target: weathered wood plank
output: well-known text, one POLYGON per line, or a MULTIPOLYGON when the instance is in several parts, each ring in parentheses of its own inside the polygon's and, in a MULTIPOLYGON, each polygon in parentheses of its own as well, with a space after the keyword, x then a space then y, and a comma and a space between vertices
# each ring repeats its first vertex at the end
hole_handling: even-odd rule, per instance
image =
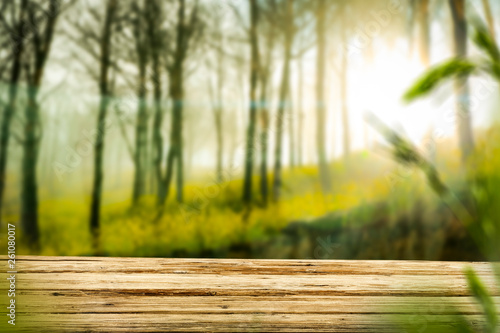
MULTIPOLYGON (((190 332, 199 331, 242 332, 265 331, 284 332, 397 332, 402 330, 399 325, 411 323, 419 325, 436 326, 441 332, 457 324, 458 315, 462 315, 475 325, 481 325, 483 319, 480 308, 471 296, 462 272, 467 265, 474 268, 494 295, 494 301, 500 308, 500 295, 490 263, 393 261, 236 260, 226 259, 95 258, 91 257, 40 257, 27 256, 18 258, 16 280, 17 324, 16 332, 162 332, 167 331, 190 332)), ((4 282, 0 284, 1 294, 6 295, 6 286, 4 282)), ((6 273, 0 273, 0 281, 6 281, 6 273)))
MULTIPOLYGON (((269 332, 402 332, 400 325, 405 325, 414 322, 417 328, 427 329, 431 327, 440 328, 439 332, 445 332, 446 329, 457 325, 457 316, 433 316, 423 321, 411 314, 407 315, 393 314, 343 314, 339 315, 309 314, 282 314, 278 315, 257 313, 249 315, 243 314, 202 315, 196 317, 192 315, 167 315, 130 313, 126 315, 118 314, 48 314, 34 317, 35 321, 26 322, 23 326, 23 330, 35 332, 56 332, 60 331, 73 332, 129 332, 133 331, 144 332, 269 332)), ((482 318, 476 315, 467 316, 467 320, 475 326, 479 326, 482 318)))
MULTIPOLYGON (((101 290, 108 291, 119 290, 126 294, 155 294, 167 296, 177 295, 192 296, 214 295, 223 296, 263 296, 296 295, 358 295, 373 296, 377 295, 410 296, 420 295, 435 296, 466 296, 470 295, 465 277, 457 276, 436 275, 432 276, 392 275, 383 276, 377 275, 318 275, 313 278, 307 275, 257 275, 249 274, 245 275, 197 274, 168 274, 110 273, 51 273, 49 279, 46 273, 19 273, 17 279, 19 289, 56 290, 101 290)), ((495 282, 494 276, 484 276, 483 280, 488 284, 494 286, 495 282)), ((499 290, 491 289, 496 296, 500 296, 499 290)), ((0 274, 0 279, 5 278, 0 274)))
MULTIPOLYGON (((282 314, 286 313, 307 314, 329 314, 356 313, 360 314, 387 313, 405 313, 456 314, 458 310, 462 313, 471 314, 481 314, 481 309, 472 297, 431 297, 367 296, 296 296, 276 297, 262 296, 257 299, 253 296, 229 297, 217 297, 207 296, 191 297, 187 303, 185 296, 135 296, 119 297, 115 295, 101 295, 89 294, 78 291, 27 290, 19 293, 21 298, 31 299, 29 303, 21 303, 18 308, 18 312, 29 313, 117 313, 164 313, 181 314, 266 313, 282 314), (57 297, 57 302, 53 304, 46 304, 47 297, 57 297)), ((495 303, 500 307, 500 297, 494 297, 495 303)))
POLYGON ((98 272, 129 273, 195 274, 195 273, 228 275, 233 274, 271 274, 276 275, 307 274, 316 275, 321 274, 364 275, 368 274, 373 275, 433 275, 437 274, 446 275, 463 275, 463 270, 466 265, 472 265, 478 274, 492 274, 491 264, 482 262, 471 263, 465 262, 437 262, 429 261, 424 263, 420 261, 379 261, 323 260, 257 260, 241 259, 237 260, 225 259, 176 259, 154 258, 120 258, 119 262, 115 258, 97 257, 39 257, 23 256, 22 265, 23 272, 40 273, 86 272, 90 270, 98 272))

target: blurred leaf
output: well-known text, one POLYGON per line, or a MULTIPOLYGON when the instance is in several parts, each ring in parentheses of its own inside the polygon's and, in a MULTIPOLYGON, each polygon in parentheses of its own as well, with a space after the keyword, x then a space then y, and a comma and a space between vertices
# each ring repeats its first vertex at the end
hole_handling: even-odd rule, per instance
POLYGON ((500 83, 500 62, 493 62, 495 63, 488 62, 486 65, 486 72, 491 74, 495 80, 499 81, 500 83))
POLYGON ((432 68, 419 78, 415 84, 407 90, 403 97, 405 101, 409 102, 427 94, 437 87, 441 83, 446 80, 455 77, 469 74, 475 70, 477 66, 473 63, 464 59, 454 58, 432 68))
POLYGON ((449 193, 449 189, 447 187, 442 181, 435 167, 422 156, 410 141, 402 136, 385 124, 374 114, 366 111, 365 116, 366 121, 375 128, 378 132, 384 136, 387 141, 391 144, 393 159, 399 163, 414 166, 424 172, 431 187, 437 195, 444 198, 449 193))
POLYGON ((474 29, 474 33, 472 39, 476 46, 480 49, 487 53, 493 62, 498 64, 498 62, 500 59, 500 52, 496 43, 494 39, 491 35, 489 31, 482 21, 478 19, 473 19, 475 20, 471 20, 472 25, 474 29))
POLYGON ((465 273, 468 281, 469 288, 474 296, 478 301, 482 307, 488 324, 486 332, 495 332, 498 320, 495 305, 492 299, 487 290, 475 272, 470 268, 468 268, 465 273))

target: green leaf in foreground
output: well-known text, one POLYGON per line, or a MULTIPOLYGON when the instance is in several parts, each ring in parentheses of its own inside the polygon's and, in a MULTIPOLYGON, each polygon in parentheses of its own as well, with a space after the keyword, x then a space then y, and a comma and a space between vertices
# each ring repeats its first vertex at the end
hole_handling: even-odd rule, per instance
POLYGON ((468 281, 469 289, 480 304, 483 310, 485 316, 487 320, 487 328, 485 332, 496 332, 496 328, 498 321, 495 305, 492 298, 483 284, 475 272, 470 268, 468 268, 465 273, 468 281))
POLYGON ((407 90, 403 97, 405 101, 409 102, 427 94, 437 87, 441 83, 447 80, 455 77, 468 75, 476 69, 476 65, 473 63, 464 59, 454 58, 434 67, 430 69, 422 76, 418 79, 414 85, 407 90))

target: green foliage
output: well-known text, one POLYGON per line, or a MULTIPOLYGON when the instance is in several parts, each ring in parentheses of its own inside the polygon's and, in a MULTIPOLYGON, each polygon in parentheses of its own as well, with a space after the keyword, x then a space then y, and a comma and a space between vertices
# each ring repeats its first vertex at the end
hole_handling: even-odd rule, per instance
POLYGON ((442 83, 451 79, 476 73, 483 72, 500 82, 500 51, 494 38, 481 20, 477 18, 471 20, 473 31, 471 38, 473 43, 486 55, 486 59, 480 60, 453 58, 435 66, 422 75, 403 95, 403 100, 409 102, 426 95, 436 88, 442 83))
POLYGON ((472 36, 472 40, 477 47, 481 50, 488 55, 492 62, 495 63, 500 60, 500 52, 496 43, 493 37, 483 22, 478 19, 471 20, 474 31, 472 36))
POLYGON ((485 332, 492 333, 497 332, 498 317, 496 308, 492 298, 483 284, 477 275, 473 270, 469 268, 465 272, 467 279, 469 288, 472 293, 478 302, 481 306, 486 320, 486 327, 485 332))
POLYGON ((415 84, 406 91, 403 97, 405 101, 409 102, 426 95, 436 88, 439 85, 445 81, 451 79, 461 76, 465 76, 470 74, 477 70, 477 65, 470 61, 458 58, 454 58, 432 68, 427 71, 423 76, 418 79, 415 84))
POLYGON ((391 145, 392 155, 395 161, 402 164, 416 167, 421 169, 425 174, 430 185, 435 192, 441 197, 447 194, 448 190, 441 180, 434 166, 427 161, 417 150, 410 141, 400 135, 382 122, 373 114, 367 114, 367 121, 371 123, 373 127, 379 131, 391 145))
MULTIPOLYGON (((498 128, 494 127, 487 132, 488 138, 479 144, 478 150, 483 153, 476 153, 474 165, 469 174, 467 193, 470 201, 474 207, 472 211, 474 218, 458 217, 465 223, 469 233, 481 249, 485 257, 494 260, 499 260, 500 248, 498 241, 500 234, 500 223, 498 219, 500 212, 498 207, 499 197, 500 180, 498 176, 498 168, 492 166, 498 163, 498 128)), ((473 29, 472 40, 485 56, 481 61, 472 61, 464 59, 452 59, 431 69, 422 76, 403 96, 404 100, 410 101, 428 94, 441 83, 447 80, 481 71, 500 82, 500 52, 494 38, 480 19, 476 18, 471 21, 473 29)), ((465 273, 468 283, 469 289, 481 307, 485 320, 485 327, 481 332, 493 333, 498 331, 498 313, 492 297, 476 273, 470 267, 465 273)), ((449 331, 455 332, 477 332, 474 328, 470 326, 464 316, 460 316, 457 320, 457 326, 449 331)), ((401 163, 408 163, 408 158, 396 154, 395 159, 401 163)), ((500 284, 500 272, 498 266, 493 269, 500 284)), ((410 331, 415 331, 421 323, 414 323, 410 327, 410 331)), ((397 147, 396 143, 392 142, 393 146, 397 147)))
MULTIPOLYGON (((467 182, 467 195, 473 204, 474 219, 472 224, 467 226, 467 231, 471 234, 482 251, 484 256, 498 262, 500 253, 500 246, 498 242, 500 235, 500 222, 498 218, 500 214, 500 190, 500 179, 498 172, 500 165, 500 129, 497 125, 491 127, 488 131, 478 134, 478 147, 475 157, 474 168, 467 182)), ((484 327, 471 326, 470 321, 459 309, 455 310, 456 315, 453 319, 457 325, 442 328, 438 322, 432 322, 436 314, 432 312, 415 319, 404 329, 409 332, 421 332, 423 328, 427 332, 486 332, 490 333, 497 332, 499 328, 498 311, 492 296, 478 276, 473 270, 468 269, 465 273, 470 292, 478 302, 484 317, 484 327)), ((500 286, 500 265, 492 264, 497 280, 500 286)), ((449 309, 454 309, 453 304, 448 304, 449 309)))

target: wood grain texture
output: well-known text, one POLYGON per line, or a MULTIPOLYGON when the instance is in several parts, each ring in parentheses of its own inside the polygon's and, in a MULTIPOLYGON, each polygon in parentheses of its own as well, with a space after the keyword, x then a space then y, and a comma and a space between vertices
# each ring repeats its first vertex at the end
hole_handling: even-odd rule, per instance
MULTIPOLYGON (((460 318, 466 318, 472 325, 480 327, 483 321, 482 311, 469 292, 463 273, 464 267, 473 267, 480 276, 494 296, 494 301, 500 309, 500 292, 497 287, 491 264, 483 263, 392 261, 268 260, 125 258, 69 257, 46 257, 24 256, 16 260, 17 270, 16 283, 17 323, 15 332, 191 332, 195 331, 246 332, 399 332, 408 324, 422 328, 436 327, 440 331, 453 328, 460 318)), ((6 295, 7 284, 1 282, 2 295, 6 295)), ((1 273, 0 280, 6 281, 7 273, 1 273)))

